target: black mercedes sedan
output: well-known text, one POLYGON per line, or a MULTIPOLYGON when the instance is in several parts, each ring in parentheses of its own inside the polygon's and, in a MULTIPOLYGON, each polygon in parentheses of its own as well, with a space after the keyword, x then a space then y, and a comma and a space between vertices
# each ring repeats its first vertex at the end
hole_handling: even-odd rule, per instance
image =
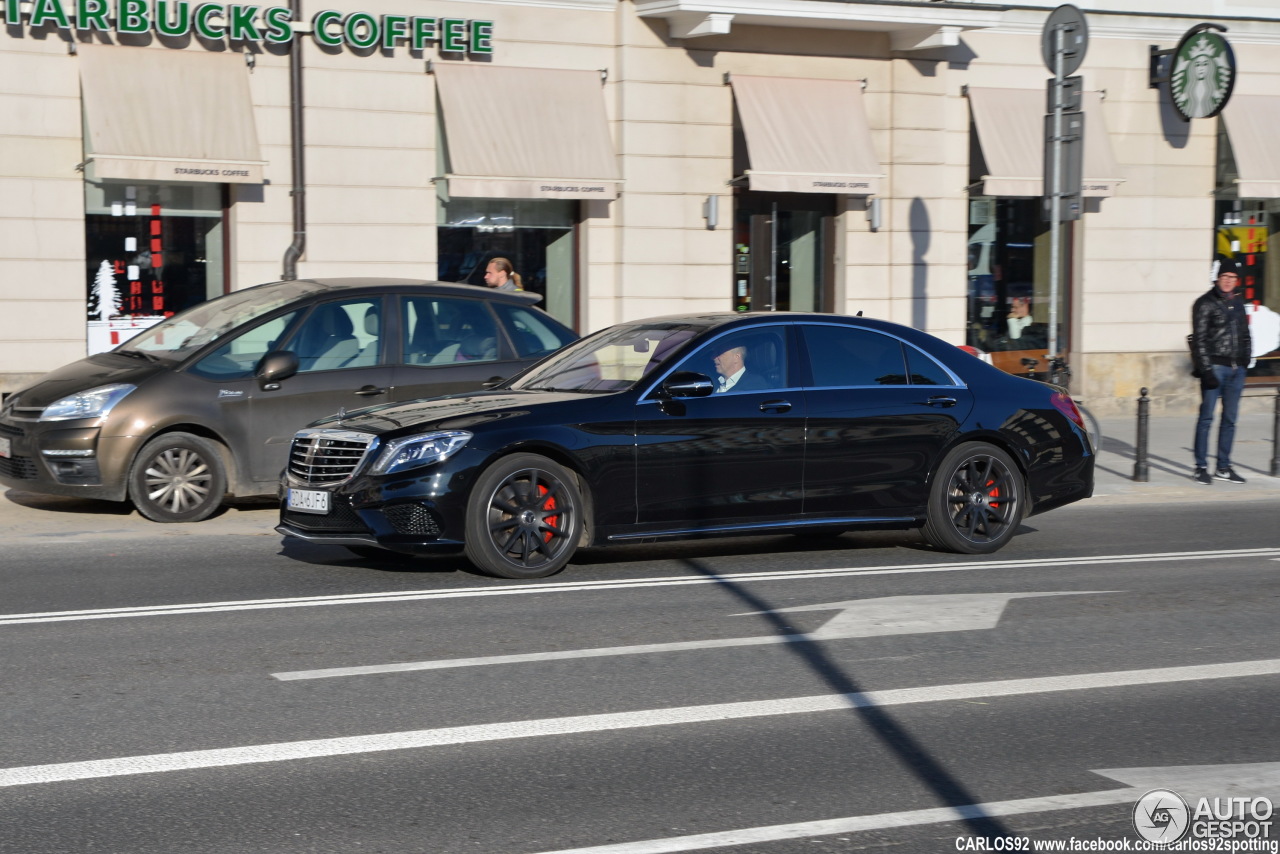
POLYGON ((1072 398, 1055 386, 1009 375, 924 332, 871 318, 795 313, 666 316, 618 325, 574 342, 491 390, 366 408, 318 421, 295 435, 282 483, 281 534, 344 547, 366 557, 463 551, 478 569, 505 578, 537 578, 561 571, 580 546, 677 538, 789 532, 831 534, 857 529, 920 528, 926 541, 940 550, 973 554, 994 552, 1010 540, 1024 518, 1092 495, 1094 451, 1072 398))

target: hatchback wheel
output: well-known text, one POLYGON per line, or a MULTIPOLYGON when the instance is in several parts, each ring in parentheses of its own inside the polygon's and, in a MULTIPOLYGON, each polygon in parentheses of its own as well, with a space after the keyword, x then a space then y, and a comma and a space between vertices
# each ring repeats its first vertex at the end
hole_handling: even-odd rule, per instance
POLYGON ((550 459, 532 454, 517 454, 499 460, 479 477, 469 497, 466 519, 466 556, 479 569, 497 577, 524 579, 549 576, 561 570, 575 553, 582 531, 582 496, 573 473, 550 459))
POLYGON ((932 546, 948 551, 967 554, 994 553, 1012 538, 1022 519, 1025 509, 1025 485, 1017 466, 1009 455, 995 446, 979 442, 969 442, 958 446, 946 455, 938 470, 930 491, 927 520, 923 530, 924 537, 932 546))
POLYGON ((185 433, 170 433, 148 442, 135 460, 129 476, 128 489, 129 498, 144 517, 159 522, 195 522, 209 517, 221 504, 226 488, 226 476, 220 453, 214 443, 200 437, 185 433))

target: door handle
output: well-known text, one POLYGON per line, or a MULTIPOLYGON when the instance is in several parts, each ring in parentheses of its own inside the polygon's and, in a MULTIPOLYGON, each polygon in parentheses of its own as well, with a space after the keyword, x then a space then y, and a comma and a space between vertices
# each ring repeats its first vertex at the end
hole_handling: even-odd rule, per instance
POLYGON ((367 385, 356 391, 353 393, 360 396, 370 396, 384 394, 387 392, 387 388, 382 388, 371 385, 367 385))
POLYGON ((947 408, 957 405, 957 399, 953 397, 939 396, 934 396, 929 398, 925 401, 925 405, 936 407, 947 408))
POLYGON ((761 412, 765 412, 784 413, 790 411, 792 406, 789 401, 783 400, 769 400, 761 403, 759 407, 761 412))

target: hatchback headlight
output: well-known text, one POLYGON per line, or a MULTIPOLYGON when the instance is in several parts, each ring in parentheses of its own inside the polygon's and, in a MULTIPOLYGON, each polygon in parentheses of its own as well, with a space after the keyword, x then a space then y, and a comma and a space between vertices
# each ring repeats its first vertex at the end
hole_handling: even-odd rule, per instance
POLYGON ((465 445, 474 435, 469 431, 443 431, 393 440, 387 443, 371 470, 375 476, 413 469, 443 461, 465 445))
POLYGON ((131 384, 113 384, 92 389, 65 397, 45 407, 39 419, 41 421, 54 421, 93 418, 105 418, 117 403, 137 387, 131 384))

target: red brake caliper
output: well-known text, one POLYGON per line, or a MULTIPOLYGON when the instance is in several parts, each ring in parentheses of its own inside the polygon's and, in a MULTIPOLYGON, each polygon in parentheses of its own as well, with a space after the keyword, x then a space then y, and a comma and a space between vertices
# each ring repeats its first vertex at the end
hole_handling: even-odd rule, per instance
MULTIPOLYGON (((556 509, 555 497, 550 497, 543 505, 543 509, 548 511, 556 509)), ((546 518, 546 523, 551 526, 555 527, 559 527, 558 515, 554 515, 546 518)), ((540 483, 538 487, 540 495, 545 495, 550 491, 540 483)), ((544 534, 544 542, 550 542, 552 538, 553 534, 549 531, 544 534)))

